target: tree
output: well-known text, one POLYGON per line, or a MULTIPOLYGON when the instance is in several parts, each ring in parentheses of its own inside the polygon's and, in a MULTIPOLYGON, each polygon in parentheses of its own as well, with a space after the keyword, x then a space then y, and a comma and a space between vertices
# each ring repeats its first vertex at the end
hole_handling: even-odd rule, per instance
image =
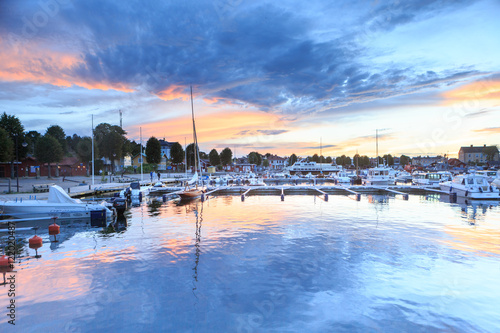
POLYGON ((394 160, 391 154, 387 154, 383 156, 383 160, 385 160, 387 164, 387 165, 391 166, 394 165, 394 160))
POLYGON ((327 158, 326 156, 325 162, 328 163, 332 163, 333 162, 331 157, 329 155, 327 158))
POLYGON ((79 142, 83 139, 82 138, 76 134, 73 134, 73 136, 67 136, 66 138, 66 142, 67 150, 69 151, 71 150, 76 152, 78 147, 79 142))
POLYGON ((35 156, 41 164, 48 163, 48 172, 49 178, 51 177, 50 166, 51 163, 56 163, 61 161, 63 157, 64 153, 62 148, 58 140, 49 135, 45 135, 39 139, 35 148, 35 156))
POLYGON ((311 161, 318 163, 320 162, 320 158, 319 158, 318 154, 314 154, 311 159, 311 161))
POLYGON ((268 159, 266 159, 268 158, 264 159, 262 163, 263 167, 267 167, 265 168, 269 167, 270 163, 268 159))
POLYGON ((8 115, 4 112, 0 118, 0 128, 3 128, 7 133, 14 144, 12 153, 12 157, 10 161, 11 167, 11 178, 14 179, 14 160, 16 157, 16 148, 18 154, 19 160, 25 157, 27 153, 27 149, 21 146, 24 141, 24 128, 20 120, 16 116, 12 116, 8 115))
POLYGON ((13 160, 14 143, 9 136, 7 132, 7 131, 0 127, 0 162, 4 162, 13 160))
MULTIPOLYGON (((87 165, 87 172, 90 172, 91 166, 90 167, 90 163, 92 160, 92 139, 89 137, 82 137, 84 138, 80 138, 78 144, 76 148, 76 153, 78 157, 80 162, 88 164, 87 165)), ((94 141, 94 155, 98 155, 98 149, 94 141)))
POLYGON ((220 164, 221 164, 220 156, 216 149, 212 149, 209 154, 209 159, 210 163, 212 166, 216 166, 220 164))
POLYGON ((262 163, 262 159, 261 155, 257 152, 251 152, 248 156, 249 163, 254 164, 255 164, 258 166, 260 166, 262 163))
POLYGON ((170 153, 172 161, 172 163, 174 163, 178 164, 183 162, 185 157, 184 150, 180 144, 179 142, 176 142, 172 145, 170 153))
POLYGON ((410 163, 410 159, 409 157, 405 155, 401 155, 400 158, 400 165, 402 166, 406 165, 410 163))
POLYGON ((45 134, 47 135, 47 134, 51 136, 57 140, 60 144, 62 148, 65 153, 67 152, 67 147, 66 136, 64 130, 58 125, 50 125, 52 126, 48 127, 45 134))
POLYGON ((498 151, 499 152, 497 147, 496 145, 494 146, 488 146, 485 150, 484 148, 484 152, 486 156, 486 160, 489 161, 493 161, 495 160, 495 156, 498 155, 498 151))
POLYGON ((220 158, 221 164, 225 166, 231 164, 233 155, 231 149, 227 147, 225 148, 224 148, 220 154, 220 158))
POLYGON ((186 149, 187 160, 186 162, 188 167, 194 167, 195 165, 195 147, 194 143, 192 143, 188 145, 186 149))
POLYGON ((29 152, 34 155, 35 147, 36 144, 38 139, 42 136, 41 135, 39 132, 35 131, 30 131, 26 133, 25 134, 25 142, 28 143, 27 149, 28 151, 29 152))
POLYGON ((146 159, 147 163, 158 164, 161 162, 161 145, 158 139, 153 136, 147 141, 146 148, 146 159))
POLYGON ((296 163, 298 159, 296 154, 292 154, 289 158, 289 160, 288 165, 291 166, 296 163))
POLYGON ((111 125, 106 123, 101 123, 96 127, 94 131, 95 139, 99 152, 99 157, 103 157, 108 158, 111 162, 112 168, 114 171, 114 163, 115 159, 121 159, 123 152, 123 146, 127 140, 125 136, 126 132, 120 127, 115 125, 111 125))

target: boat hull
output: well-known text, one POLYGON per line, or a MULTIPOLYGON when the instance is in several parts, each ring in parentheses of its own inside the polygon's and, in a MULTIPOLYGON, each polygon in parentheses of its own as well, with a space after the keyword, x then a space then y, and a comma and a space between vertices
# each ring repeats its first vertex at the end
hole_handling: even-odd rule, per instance
POLYGON ((484 192, 476 191, 471 191, 464 187, 453 186, 448 182, 442 183, 440 185, 441 190, 451 193, 456 193, 460 197, 477 200, 500 200, 500 193, 497 191, 482 191, 484 192))
POLYGON ((192 190, 188 190, 178 193, 178 194, 182 201, 183 200, 192 200, 197 198, 201 196, 203 192, 200 190, 194 189, 192 190))

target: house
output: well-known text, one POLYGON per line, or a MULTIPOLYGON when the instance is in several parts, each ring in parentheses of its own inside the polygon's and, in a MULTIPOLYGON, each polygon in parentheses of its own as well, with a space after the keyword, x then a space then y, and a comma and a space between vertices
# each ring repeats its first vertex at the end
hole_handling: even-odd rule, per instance
POLYGON ((135 169, 138 167, 140 167, 141 163, 146 164, 146 154, 144 153, 142 153, 142 157, 141 159, 141 154, 138 154, 133 157, 132 158, 131 164, 134 168, 135 169))
POLYGON ((461 147, 458 154, 458 159, 464 163, 468 164, 471 163, 486 163, 488 160, 488 151, 494 151, 491 161, 499 161, 499 152, 497 146, 485 146, 487 145, 473 147, 475 146, 471 145, 468 147, 461 147))
POLYGON ((169 142, 164 139, 160 139, 159 141, 161 146, 161 154, 167 158, 165 159, 171 159, 171 149, 174 143, 175 142, 169 142))
POLYGON ((420 156, 412 158, 412 165, 424 167, 429 167, 435 165, 439 163, 445 163, 446 159, 442 156, 437 156, 433 157, 427 156, 421 157, 423 156, 420 156))
POLYGON ((450 158, 448 161, 448 165, 451 167, 456 168, 464 168, 466 167, 466 163, 463 162, 458 159, 454 158, 450 158))
POLYGON ((255 172, 256 170, 256 164, 244 163, 240 164, 233 164, 225 166, 225 171, 230 172, 255 172))
POLYGON ((274 170, 281 170, 285 167, 285 163, 287 160, 286 158, 280 157, 276 155, 271 155, 267 158, 269 162, 269 167, 274 170))

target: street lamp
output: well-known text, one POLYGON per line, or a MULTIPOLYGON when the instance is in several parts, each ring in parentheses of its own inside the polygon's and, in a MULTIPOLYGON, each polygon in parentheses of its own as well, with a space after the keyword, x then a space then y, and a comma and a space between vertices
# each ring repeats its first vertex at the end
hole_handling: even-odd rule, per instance
MULTIPOLYGON (((16 135, 16 172, 16 179, 17 189, 17 193, 19 193, 19 164, 18 147, 18 135, 16 135)), ((22 145, 23 147, 27 147, 28 144, 25 142, 23 142, 22 145)))

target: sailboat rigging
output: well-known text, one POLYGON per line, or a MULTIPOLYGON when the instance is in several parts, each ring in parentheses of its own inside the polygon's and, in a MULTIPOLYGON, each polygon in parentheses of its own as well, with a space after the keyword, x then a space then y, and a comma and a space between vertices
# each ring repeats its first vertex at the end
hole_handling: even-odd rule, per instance
POLYGON ((199 181, 198 170, 201 177, 201 170, 199 150, 196 131, 193 100, 192 87, 190 87, 191 100, 192 118, 193 130, 194 152, 194 160, 195 172, 191 180, 186 182, 184 190, 178 193, 181 199, 193 199, 200 196, 203 192, 202 188, 198 188, 198 179, 199 181))

